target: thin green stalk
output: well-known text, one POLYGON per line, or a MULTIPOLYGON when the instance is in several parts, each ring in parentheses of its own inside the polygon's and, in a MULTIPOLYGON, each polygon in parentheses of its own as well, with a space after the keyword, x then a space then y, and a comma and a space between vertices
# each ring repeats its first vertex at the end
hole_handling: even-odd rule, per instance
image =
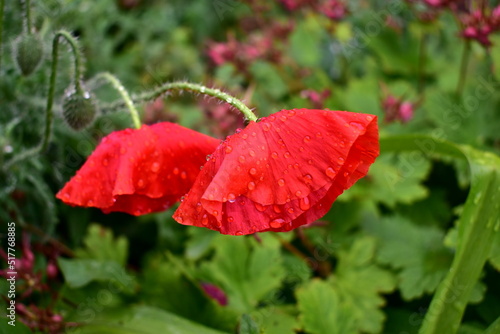
MULTIPOLYGON (((243 113, 246 118, 251 121, 256 121, 257 119, 256 115, 240 100, 218 89, 210 88, 199 84, 184 82, 174 82, 170 83, 166 83, 155 89, 149 92, 144 93, 137 96, 133 99, 136 103, 153 100, 170 91, 190 91, 214 97, 231 105, 243 113)), ((112 110, 122 106, 122 102, 120 101, 110 105, 108 108, 112 110)))
POLYGON ((456 94, 459 99, 462 94, 466 79, 470 53, 471 45, 469 40, 465 40, 464 46, 462 54, 459 77, 456 90, 456 94))
POLYGON ((416 135, 407 135, 381 139, 381 151, 393 151, 416 150, 431 156, 437 154, 467 160, 470 166, 471 178, 471 188, 458 223, 458 238, 455 255, 450 269, 443 281, 439 285, 418 334, 453 334, 457 332, 474 286, 479 279, 492 247, 496 233, 500 233, 500 158, 492 153, 478 151, 468 146, 456 145, 452 143, 426 136, 416 135))
POLYGON ((24 7, 25 5, 24 12, 24 22, 23 26, 24 26, 25 33, 30 34, 32 33, 32 26, 31 7, 31 0, 24 0, 24 7))
POLYGON ((55 92, 55 87, 57 71, 59 45, 61 36, 70 44, 74 58, 75 66, 75 86, 78 92, 82 93, 81 82, 81 56, 76 39, 68 32, 63 30, 56 32, 56 33, 53 39, 51 73, 49 81, 49 87, 46 106, 45 127, 43 138, 40 144, 33 148, 26 150, 15 156, 5 163, 3 169, 6 170, 15 164, 19 162, 34 156, 46 150, 49 143, 52 130, 53 116, 53 104, 55 92))
POLYGON ((124 101, 125 104, 128 109, 135 127, 135 128, 139 129, 141 127, 141 123, 137 109, 136 109, 132 100, 128 92, 118 79, 110 73, 104 72, 105 73, 100 73, 96 75, 95 80, 103 79, 108 81, 119 93, 124 101))

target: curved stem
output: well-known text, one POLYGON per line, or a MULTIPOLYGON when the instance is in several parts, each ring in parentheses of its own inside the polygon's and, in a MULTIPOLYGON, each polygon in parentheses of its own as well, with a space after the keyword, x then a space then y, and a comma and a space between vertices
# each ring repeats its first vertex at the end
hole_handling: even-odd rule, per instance
POLYGON ((465 40, 464 48, 462 54, 459 77, 456 90, 456 94, 459 98, 461 96, 465 83, 466 78, 470 52, 470 42, 468 39, 466 42, 465 40))
POLYGON ((38 146, 27 150, 15 156, 5 163, 2 169, 7 170, 14 164, 36 155, 46 150, 48 146, 52 129, 53 117, 53 104, 55 92, 55 86, 57 70, 59 45, 60 41, 60 37, 63 37, 71 46, 74 58, 75 66, 75 87, 78 92, 82 93, 80 76, 81 78, 81 57, 76 39, 68 32, 62 30, 55 33, 53 40, 51 73, 49 81, 49 87, 46 107, 45 128, 42 141, 38 146))
POLYGON ((134 124, 135 128, 139 129, 141 127, 141 123, 137 109, 136 109, 132 100, 128 92, 121 83, 115 76, 107 72, 103 72, 105 73, 100 73, 95 76, 95 80, 103 79, 108 81, 119 93, 124 101, 124 102, 130 113, 132 120, 134 124))
MULTIPOLYGON (((198 84, 186 82, 173 82, 171 83, 166 83, 150 92, 147 92, 139 95, 134 98, 134 102, 141 102, 153 100, 170 91, 190 91, 214 97, 231 105, 240 111, 249 121, 256 121, 257 119, 256 115, 240 100, 218 89, 211 88, 198 84)), ((115 109, 121 106, 121 102, 110 104, 109 109, 115 109)))

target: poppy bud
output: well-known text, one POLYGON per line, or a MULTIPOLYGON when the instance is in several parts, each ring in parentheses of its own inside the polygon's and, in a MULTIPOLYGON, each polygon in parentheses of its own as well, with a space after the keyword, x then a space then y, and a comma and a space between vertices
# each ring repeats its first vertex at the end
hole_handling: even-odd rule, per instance
POLYGON ((17 38, 14 42, 13 47, 13 54, 15 62, 24 76, 28 76, 34 72, 40 64, 43 58, 44 54, 44 46, 43 42, 38 34, 23 34, 17 38))
POLYGON ((94 99, 89 92, 83 91, 70 91, 65 95, 62 106, 63 117, 68 125, 75 130, 81 130, 91 124, 95 117, 97 112, 97 107, 94 99))

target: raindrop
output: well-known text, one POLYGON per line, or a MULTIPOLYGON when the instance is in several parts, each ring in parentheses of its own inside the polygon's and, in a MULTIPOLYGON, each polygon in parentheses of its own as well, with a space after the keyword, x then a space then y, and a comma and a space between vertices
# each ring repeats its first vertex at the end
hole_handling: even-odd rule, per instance
POLYGON ((208 225, 208 218, 207 214, 204 214, 202 217, 201 223, 205 226, 208 225))
POLYGON ((187 179, 187 173, 184 171, 183 171, 180 176, 181 176, 181 179, 187 179))
POLYGON ((255 189, 255 185, 256 186, 254 182, 249 182, 247 186, 248 190, 251 190, 255 189))
POLYGON ((237 236, 241 236, 244 234, 240 231, 236 231, 235 235, 237 236))
POLYGON ((293 110, 289 110, 287 113, 287 115, 290 117, 292 117, 297 113, 293 110))
POLYGON ((265 211, 266 209, 267 208, 259 203, 255 202, 254 204, 256 209, 261 212, 265 211))
POLYGON ((64 193, 63 196, 64 199, 69 199, 70 197, 69 193, 64 193))
POLYGON ((323 137, 321 132, 317 132, 316 135, 317 138, 322 138, 323 137))
POLYGON ((246 159, 242 154, 241 156, 239 156, 238 160, 240 163, 244 163, 246 159))
POLYGON ((280 218, 278 218, 273 220, 269 223, 270 228, 276 228, 274 229, 280 228, 285 224, 285 220, 280 218))
POLYGON ((339 144, 340 147, 345 147, 345 141, 340 141, 339 144))
POLYGON ((349 172, 345 172, 343 173, 344 177, 350 176, 349 175, 350 173, 349 172))
POLYGON ((307 185, 308 184, 312 183, 312 179, 313 179, 311 175, 309 174, 307 174, 303 176, 304 181, 307 185))
POLYGON ((252 157, 256 156, 255 155, 255 151, 251 149, 249 151, 249 155, 252 157))
POLYGON ((144 186, 144 181, 143 179, 139 179, 137 183, 137 185, 139 188, 143 188, 144 186))
POLYGON ((369 122, 370 121, 374 118, 372 116, 368 115, 367 114, 366 118, 369 122))
POLYGON ((179 168, 175 167, 173 170, 173 174, 176 175, 178 175, 180 171, 179 168))
POLYGON ((236 197, 235 194, 231 193, 229 193, 227 197, 228 197, 228 200, 232 203, 234 202, 236 197))
POLYGON ((358 129, 359 131, 363 131, 364 129, 364 128, 363 124, 362 124, 358 122, 349 122, 349 125, 354 127, 358 129))
POLYGON ((271 126, 269 123, 263 123, 262 127, 265 132, 266 130, 266 132, 270 130, 271 126))
POLYGON ((251 135, 254 137, 256 137, 256 132, 252 132, 251 135))
POLYGON ((279 156, 277 152, 274 152, 270 155, 273 157, 271 158, 278 159, 279 156))
POLYGON ((305 211, 309 209, 310 209, 311 206, 308 197, 304 197, 299 200, 299 206, 301 210, 305 211))
POLYGON ((290 158, 291 155, 290 152, 289 153, 288 151, 284 153, 284 157, 286 158, 290 158))
POLYGON ((335 171, 332 167, 328 167, 325 171, 325 173, 328 177, 333 178, 336 176, 336 172, 335 171))
POLYGON ((205 93, 205 87, 201 87, 200 90, 201 93, 205 93))
POLYGON ((282 187, 285 185, 285 180, 281 178, 281 179, 278 180, 278 184, 281 188, 282 187))
POLYGON ((309 143, 311 141, 311 137, 307 135, 303 138, 304 143, 309 143))
POLYGON ((213 216, 217 216, 218 215, 218 211, 216 210, 215 210, 212 212, 213 216))
POLYGON ((295 195, 298 197, 300 197, 302 193, 299 189, 298 191, 296 191, 295 195))
POLYGON ((227 219, 227 221, 231 223, 234 222, 234 218, 232 216, 228 216, 227 219))
POLYGON ((339 159, 337 159, 340 164, 343 164, 345 162, 344 158, 340 157, 337 158, 339 159))
POLYGON ((249 174, 254 176, 255 174, 256 176, 257 172, 256 168, 250 168, 249 170, 249 174))
POLYGON ((155 173, 159 171, 160 167, 160 164, 158 162, 154 162, 151 166, 151 171, 155 173))
POLYGON ((303 152, 305 150, 304 147, 301 146, 299 149, 300 152, 303 152))
POLYGON ((228 145, 227 147, 226 145, 225 151, 227 154, 231 153, 233 149, 232 147, 228 145))
POLYGON ((274 212, 279 213, 281 213, 281 208, 277 205, 273 205, 273 208, 274 212))
POLYGON ((88 200, 87 205, 88 206, 93 206, 94 203, 93 200, 88 200))
POLYGON ((308 160, 308 164, 312 165, 313 164, 313 160, 308 160))
POLYGON ((293 208, 289 208, 288 207, 287 212, 291 214, 294 213, 294 209, 293 208))
POLYGON ((244 139, 244 140, 248 138, 248 134, 245 133, 241 135, 242 139, 244 139))
POLYGON ((280 120, 284 122, 287 120, 287 117, 283 115, 281 117, 280 115, 280 120))
POLYGON ((199 214, 202 210, 202 205, 199 201, 196 205, 196 210, 199 214))
POLYGON ((103 159, 102 164, 104 166, 108 166, 109 162, 108 163, 108 159, 103 159))
POLYGON ((226 99, 227 103, 231 103, 234 101, 230 98, 228 98, 226 99))

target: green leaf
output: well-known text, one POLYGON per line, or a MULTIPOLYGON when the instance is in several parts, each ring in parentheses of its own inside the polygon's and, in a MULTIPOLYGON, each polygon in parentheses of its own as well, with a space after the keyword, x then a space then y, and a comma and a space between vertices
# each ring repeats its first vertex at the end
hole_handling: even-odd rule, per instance
POLYGON ((260 326, 262 332, 266 334, 294 334, 296 333, 295 329, 299 327, 297 318, 295 315, 296 311, 294 306, 288 308, 294 308, 290 310, 285 306, 275 305, 271 305, 266 307, 260 308, 252 312, 251 315, 260 326))
POLYGON ((377 256, 379 261, 401 270, 398 274, 400 290, 403 298, 409 300, 419 297, 426 293, 432 293, 448 271, 452 261, 453 253, 443 245, 444 232, 433 226, 418 226, 411 223, 408 219, 401 217, 387 217, 376 223, 366 224, 365 229, 371 234, 377 237, 379 241, 379 249, 377 256))
POLYGON ((397 203, 410 204, 426 197, 428 193, 427 189, 421 184, 428 174, 430 170, 431 164, 423 155, 411 156, 403 154, 396 159, 392 154, 386 154, 379 157, 371 167, 367 177, 361 180, 343 194, 340 198, 343 200, 348 200, 354 197, 359 198, 367 198, 394 208, 397 203))
POLYGON ((258 243, 252 238, 243 238, 220 236, 215 244, 215 255, 211 261, 204 262, 201 266, 199 274, 201 279, 217 285, 228 294, 229 306, 242 312, 249 312, 270 292, 280 286, 285 274, 282 264, 279 242, 269 234, 261 235, 262 242, 258 243))
POLYGON ((384 313, 379 308, 385 304, 384 298, 380 296, 380 293, 388 293, 394 290, 396 283, 393 275, 389 272, 376 265, 374 255, 376 252, 376 239, 371 237, 367 237, 357 238, 351 248, 347 251, 339 251, 338 265, 334 274, 329 279, 340 299, 342 305, 346 305, 350 308, 350 312, 355 320, 355 327, 360 331, 368 333, 379 333, 382 329, 383 322, 385 318, 384 313))
POLYGON ((93 281, 110 281, 116 284, 117 286, 126 291, 132 291, 135 283, 135 281, 132 276, 128 275, 122 267, 117 263, 113 261, 101 261, 89 259, 70 259, 58 258, 58 265, 62 272, 66 282, 71 288, 79 288, 84 286, 93 281))
POLYGON ((500 271, 500 232, 497 226, 495 233, 495 235, 492 248, 489 256, 489 260, 492 265, 499 271, 500 271))
POLYGON ((304 330, 310 334, 335 334, 356 333, 356 318, 352 310, 352 305, 342 303, 338 290, 334 289, 331 284, 315 279, 304 286, 298 289, 296 293, 300 315, 300 320, 304 330))
POLYGON ((96 320, 74 330, 72 333, 79 334, 92 334, 96 333, 105 334, 159 334, 157 333, 167 334, 228 334, 227 333, 215 330, 195 323, 171 313, 156 308, 144 306, 135 306, 130 308, 117 311, 113 313, 108 313, 101 316, 96 320))
POLYGON ((97 224, 91 224, 88 228, 88 232, 83 242, 84 242, 85 248, 76 250, 76 255, 81 258, 93 259, 101 261, 113 261, 125 267, 128 255, 128 240, 124 237, 120 237, 114 238, 112 230, 103 227, 97 224))
POLYGON ((255 321, 247 314, 243 314, 240 321, 239 329, 238 334, 259 334, 260 332, 259 327, 255 321))
POLYGON ((321 48, 320 44, 324 33, 322 26, 318 23, 317 19, 311 16, 310 18, 299 22, 290 37, 290 54, 300 66, 317 66, 321 59, 321 54, 320 52, 321 48))

